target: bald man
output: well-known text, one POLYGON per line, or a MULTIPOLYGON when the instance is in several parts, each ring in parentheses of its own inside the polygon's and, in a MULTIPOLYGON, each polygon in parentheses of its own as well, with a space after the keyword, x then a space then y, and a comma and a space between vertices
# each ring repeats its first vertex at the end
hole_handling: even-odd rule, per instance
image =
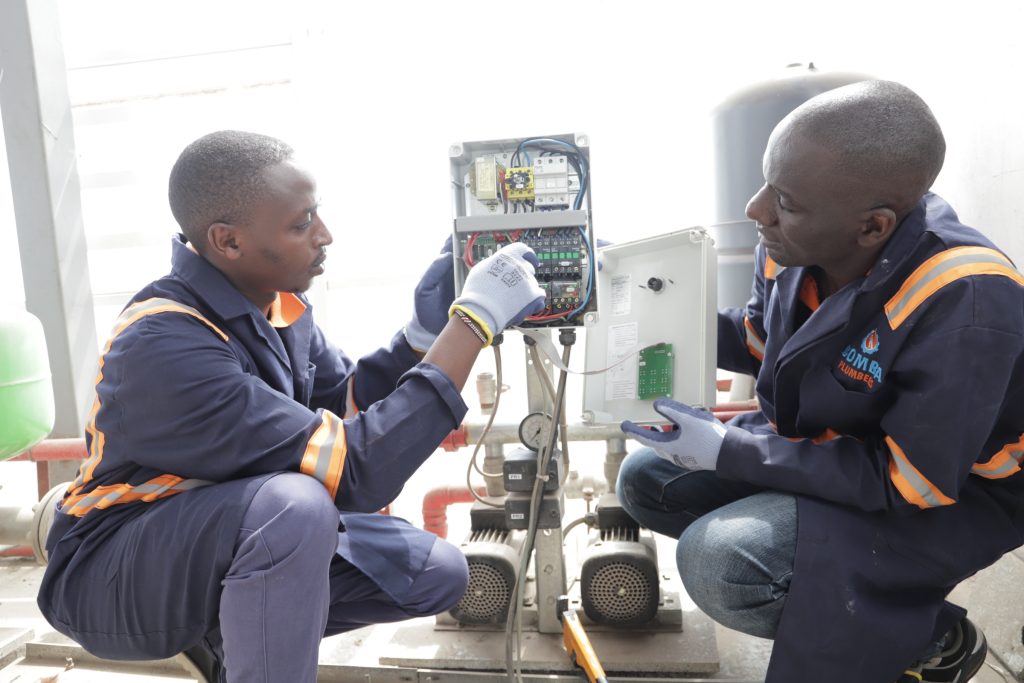
POLYGON ((629 455, 620 472, 619 494, 628 511, 645 526, 678 539, 677 562, 686 590, 702 609, 726 627, 775 640, 766 682, 891 683, 895 681, 965 681, 981 667, 986 653, 985 635, 946 596, 957 584, 1024 543, 1024 280, 1007 257, 979 232, 962 224, 948 203, 928 191, 943 165, 945 141, 932 112, 916 94, 898 83, 874 81, 839 88, 810 99, 778 124, 762 160, 765 182, 746 207, 760 234, 752 296, 746 307, 719 312, 719 367, 756 376, 760 410, 721 425, 702 412, 669 400, 655 405, 679 429, 657 434, 625 422, 622 429, 649 447, 629 455))

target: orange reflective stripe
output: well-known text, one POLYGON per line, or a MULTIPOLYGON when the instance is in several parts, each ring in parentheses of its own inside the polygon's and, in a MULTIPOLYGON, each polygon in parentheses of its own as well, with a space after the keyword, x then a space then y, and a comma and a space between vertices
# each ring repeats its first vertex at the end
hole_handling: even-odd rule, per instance
POLYGON ((315 478, 324 484, 332 498, 336 498, 347 452, 347 443, 345 439, 345 430, 343 421, 331 412, 324 409, 321 418, 321 423, 313 433, 309 440, 300 465, 299 471, 315 478))
POLYGON ((938 290, 956 280, 975 275, 1000 275, 1011 279, 1024 287, 1024 276, 1017 272, 1010 261, 998 251, 983 247, 958 247, 938 253, 920 265, 903 284, 900 289, 884 306, 891 329, 895 330, 921 305, 938 290))
MULTIPOLYGON (((106 355, 110 350, 114 341, 124 330, 142 318, 159 313, 172 312, 181 313, 192 316, 206 325, 224 341, 228 341, 227 335, 193 308, 168 299, 152 298, 131 305, 120 314, 99 358, 96 382, 97 387, 104 378, 103 371, 106 355)), ((101 406, 98 390, 85 429, 91 437, 89 457, 80 466, 78 474, 68 492, 75 493, 84 485, 92 480, 96 469, 102 460, 105 443, 105 435, 96 426, 96 418, 101 406)))
POLYGON ((1005 478, 1021 471, 1024 460, 1024 435, 1017 441, 1006 445, 986 462, 976 464, 971 468, 972 473, 985 478, 994 479, 1005 478))
POLYGON ((80 517, 95 509, 105 509, 114 505, 141 501, 150 502, 212 483, 207 481, 195 479, 184 479, 174 475, 164 474, 137 485, 121 484, 106 486, 100 486, 86 493, 66 497, 61 503, 61 511, 70 515, 80 517))
POLYGON ((890 450, 889 473, 894 486, 907 501, 923 509, 953 504, 957 501, 946 496, 915 468, 898 444, 890 437, 886 435, 885 440, 890 450))
POLYGON ((347 419, 355 416, 360 410, 355 401, 354 390, 355 392, 355 374, 352 374, 347 382, 346 405, 346 412, 344 417, 347 419))
POLYGON ((764 355, 765 345, 750 321, 748 317, 744 316, 744 323, 746 342, 749 352, 759 361, 763 361, 764 355))
POLYGON ((779 272, 782 270, 777 263, 766 254, 765 256, 764 277, 767 280, 774 280, 779 272))

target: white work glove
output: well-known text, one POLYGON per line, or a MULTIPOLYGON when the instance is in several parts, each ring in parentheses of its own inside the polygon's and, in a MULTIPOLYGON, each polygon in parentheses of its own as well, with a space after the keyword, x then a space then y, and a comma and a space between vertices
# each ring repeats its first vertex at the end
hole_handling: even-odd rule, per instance
POLYGON ((543 308, 545 293, 538 285, 534 275, 535 269, 539 262, 533 250, 525 244, 517 242, 503 247, 495 253, 477 264, 471 269, 466 279, 461 294, 454 301, 449 311, 449 316, 461 311, 475 322, 486 336, 485 346, 490 345, 494 336, 508 327, 519 323, 528 315, 540 312, 543 308))
POLYGON ((414 292, 414 308, 412 318, 404 330, 406 340, 413 349, 422 353, 429 349, 449 320, 449 310, 454 298, 454 274, 451 236, 445 242, 439 255, 435 258, 422 277, 414 292))
POLYGON ((622 431, 639 442, 654 449, 657 455, 687 470, 715 470, 719 453, 727 428, 710 413, 670 399, 657 399, 653 405, 655 410, 670 420, 676 427, 675 431, 667 432, 651 430, 625 420, 621 425, 622 431))

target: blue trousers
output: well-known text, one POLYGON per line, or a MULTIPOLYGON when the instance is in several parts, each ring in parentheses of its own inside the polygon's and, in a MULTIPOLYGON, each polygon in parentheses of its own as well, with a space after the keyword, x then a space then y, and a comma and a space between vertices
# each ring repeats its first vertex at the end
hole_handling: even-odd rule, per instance
POLYGON ((373 624, 435 614, 451 608, 463 595, 469 577, 464 556, 457 548, 397 518, 374 515, 340 515, 321 483, 303 474, 281 473, 203 487, 156 503, 103 539, 92 539, 75 552, 72 571, 65 571, 45 585, 46 603, 56 606, 47 616, 56 627, 99 656, 118 659, 162 658, 198 645, 217 655, 225 668, 220 676, 231 683, 314 682, 321 637, 373 624), (225 547, 224 520, 235 528, 233 546, 225 547))
POLYGON ((773 638, 780 619, 793 570, 797 538, 797 507, 795 498, 788 494, 767 491, 747 483, 720 479, 714 472, 685 470, 659 457, 648 447, 630 453, 621 466, 617 487, 618 497, 625 509, 642 525, 656 532, 678 539, 676 557, 680 576, 687 593, 701 609, 716 621, 732 629, 763 638, 773 638))
MULTIPOLYGON (((767 490, 743 482, 721 479, 713 472, 684 470, 660 457, 651 448, 642 448, 630 454, 622 464, 616 489, 621 504, 639 524, 651 530, 677 539, 676 562, 684 588, 701 610, 723 626, 754 636, 773 639, 780 622, 795 564, 798 525, 797 502, 793 495, 767 490)), ((922 653, 920 661, 926 661, 941 649, 941 637, 922 653)))

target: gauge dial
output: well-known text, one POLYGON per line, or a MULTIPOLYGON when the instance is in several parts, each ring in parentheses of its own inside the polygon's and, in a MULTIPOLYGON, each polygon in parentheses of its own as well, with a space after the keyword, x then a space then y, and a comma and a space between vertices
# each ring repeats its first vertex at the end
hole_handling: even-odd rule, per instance
POLYGON ((540 450, 542 446, 542 440, 551 422, 551 417, 545 413, 539 412, 535 412, 526 416, 519 425, 519 437, 523 445, 527 448, 536 452, 540 450))

